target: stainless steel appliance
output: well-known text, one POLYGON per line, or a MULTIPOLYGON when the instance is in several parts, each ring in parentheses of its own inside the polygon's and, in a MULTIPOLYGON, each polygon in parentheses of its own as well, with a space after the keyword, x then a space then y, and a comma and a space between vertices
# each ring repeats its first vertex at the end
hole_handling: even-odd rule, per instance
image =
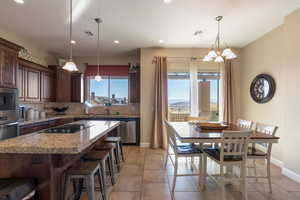
POLYGON ((3 140, 9 138, 18 136, 19 134, 18 118, 19 114, 18 105, 18 89, 0 88, 0 140, 3 140))
POLYGON ((18 91, 17 89, 1 88, 0 89, 0 124, 5 124, 18 121, 18 91))

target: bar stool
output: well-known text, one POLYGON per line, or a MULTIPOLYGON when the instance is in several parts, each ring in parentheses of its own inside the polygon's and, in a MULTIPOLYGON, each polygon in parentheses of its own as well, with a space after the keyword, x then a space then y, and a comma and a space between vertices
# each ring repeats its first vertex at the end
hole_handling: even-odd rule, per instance
POLYGON ((109 151, 109 155, 112 159, 113 161, 114 159, 113 164, 113 168, 114 170, 116 165, 118 172, 120 171, 120 160, 119 156, 116 151, 115 148, 116 150, 116 146, 115 144, 107 143, 102 143, 100 144, 96 144, 94 148, 94 150, 99 151, 109 151))
POLYGON ((33 179, 0 179, 0 200, 5 200, 24 199, 30 199, 39 200, 38 195, 36 191, 36 187, 33 179))
POLYGON ((111 182, 113 186, 115 183, 113 168, 112 161, 109 151, 91 151, 84 155, 83 159, 89 161, 95 161, 99 162, 100 166, 100 169, 103 175, 104 183, 106 183, 106 165, 108 165, 110 177, 111 177, 111 182))
POLYGON ((118 155, 121 154, 122 159, 123 163, 125 160, 123 152, 123 145, 121 139, 121 137, 109 137, 105 138, 104 142, 109 143, 117 144, 116 145, 116 150, 118 155))
MULTIPOLYGON (((99 181, 101 190, 102 198, 103 200, 107 200, 106 194, 106 190, 104 188, 103 175, 100 170, 100 164, 97 162, 81 162, 67 170, 66 175, 63 186, 63 200, 67 200, 69 195, 68 190, 70 183, 75 180, 80 180, 85 181, 88 196, 88 200, 95 200, 95 176, 97 176, 99 181)), ((81 194, 82 186, 82 184, 79 189, 81 194)), ((79 191, 74 191, 77 192, 79 191)), ((80 199, 80 194, 79 196, 80 199)))

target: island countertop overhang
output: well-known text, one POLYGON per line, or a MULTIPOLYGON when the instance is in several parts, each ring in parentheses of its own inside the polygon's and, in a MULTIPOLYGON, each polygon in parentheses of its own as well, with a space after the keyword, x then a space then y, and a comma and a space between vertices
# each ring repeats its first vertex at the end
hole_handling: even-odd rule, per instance
POLYGON ((120 121, 101 121, 86 120, 82 121, 78 121, 71 124, 87 124, 88 128, 79 131, 75 133, 71 134, 55 133, 57 134, 49 133, 43 133, 43 131, 38 132, 5 140, 0 142, 0 153, 13 154, 76 154, 80 153, 95 143, 96 141, 105 136, 111 131, 116 128, 120 125, 120 121))

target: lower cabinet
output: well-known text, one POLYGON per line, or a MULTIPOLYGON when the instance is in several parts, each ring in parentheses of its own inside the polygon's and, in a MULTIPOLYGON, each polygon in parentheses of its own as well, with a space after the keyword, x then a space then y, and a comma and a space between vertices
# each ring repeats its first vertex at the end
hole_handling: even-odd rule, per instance
POLYGON ((20 135, 24 135, 39 131, 53 127, 58 126, 69 123, 73 122, 73 118, 61 118, 63 119, 58 119, 41 122, 33 123, 26 125, 21 125, 20 128, 20 135))

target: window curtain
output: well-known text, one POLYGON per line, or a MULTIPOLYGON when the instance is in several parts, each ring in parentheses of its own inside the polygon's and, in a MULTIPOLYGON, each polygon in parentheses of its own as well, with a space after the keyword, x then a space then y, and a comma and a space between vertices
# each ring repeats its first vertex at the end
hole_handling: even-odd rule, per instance
POLYGON ((156 57, 154 58, 155 70, 155 77, 154 84, 155 82, 154 93, 154 116, 152 130, 151 147, 154 148, 162 148, 166 149, 167 145, 167 137, 164 125, 164 120, 167 119, 168 105, 167 99, 168 94, 167 87, 167 58, 165 57, 156 57))
POLYGON ((221 119, 219 120, 230 123, 234 123, 234 82, 232 66, 232 62, 228 60, 225 63, 220 66, 221 71, 220 92, 221 101, 220 106, 220 115, 221 119))

